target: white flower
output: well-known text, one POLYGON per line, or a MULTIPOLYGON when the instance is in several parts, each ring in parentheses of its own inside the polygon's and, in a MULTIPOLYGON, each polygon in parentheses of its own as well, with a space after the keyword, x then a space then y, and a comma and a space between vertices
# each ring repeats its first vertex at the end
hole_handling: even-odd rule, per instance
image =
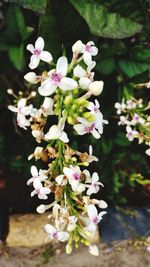
POLYGON ((75 89, 78 85, 76 81, 74 79, 66 77, 68 69, 68 61, 66 57, 63 56, 59 58, 57 62, 56 69, 51 70, 48 74, 49 76, 41 85, 38 90, 40 95, 44 96, 48 96, 53 94, 58 86, 61 90, 66 91, 75 89))
POLYGON ((58 139, 64 142, 64 143, 68 143, 69 141, 67 134, 63 131, 64 127, 63 118, 60 120, 58 125, 54 125, 50 127, 49 131, 48 131, 46 135, 45 133, 45 139, 50 140, 56 140, 58 139))
POLYGON ((89 153, 87 161, 90 163, 92 163, 94 161, 98 161, 98 158, 95 156, 93 156, 93 149, 91 144, 89 147, 89 153))
POLYGON ((36 73, 32 72, 27 73, 24 77, 24 79, 32 84, 36 84, 41 80, 41 76, 37 76, 36 73))
POLYGON ((43 131, 41 130, 32 130, 32 134, 34 138, 35 138, 38 143, 40 143, 44 136, 43 131))
POLYGON ((76 55, 77 55, 83 51, 84 45, 81 40, 78 40, 72 47, 72 52, 76 55))
POLYGON ((88 249, 89 253, 93 255, 94 256, 99 256, 99 251, 96 245, 90 245, 88 249))
POLYGON ((91 83, 90 83, 88 88, 92 95, 93 94, 95 96, 97 96, 101 94, 103 90, 104 82, 102 81, 95 81, 91 83))
POLYGON ((96 56, 98 53, 98 48, 96 47, 95 46, 93 41, 89 41, 86 45, 84 45, 83 49, 82 53, 83 51, 83 58, 84 62, 88 65, 90 64, 92 60, 92 56, 96 56))
POLYGON ((136 138, 137 137, 139 133, 137 133, 139 132, 135 130, 131 130, 133 129, 129 126, 126 127, 127 134, 126 135, 129 141, 133 141, 135 137, 136 138))
POLYGON ((87 195, 90 195, 98 192, 100 188, 100 184, 102 186, 104 185, 100 182, 99 181, 99 177, 97 173, 98 172, 94 172, 91 179, 91 185, 89 185, 89 187, 87 191, 87 195))
POLYGON ((125 116, 120 116, 120 122, 119 120, 118 125, 130 125, 130 120, 129 122, 125 116))
POLYGON ((64 242, 68 240, 69 238, 69 233, 68 233, 64 231, 57 231, 57 229, 53 226, 49 224, 46 224, 44 228, 48 235, 47 240, 49 239, 52 240, 58 240, 62 242, 64 242))
POLYGON ((28 156, 28 160, 31 160, 34 156, 36 160, 41 158, 42 150, 43 152, 43 147, 36 147, 34 153, 32 153, 32 154, 28 156))
POLYGON ((67 231, 71 232, 72 230, 73 232, 76 227, 77 217, 73 216, 69 216, 68 219, 69 223, 68 221, 67 230, 67 231))
POLYGON ((50 194, 51 190, 49 188, 45 187, 43 187, 43 186, 39 179, 38 178, 34 180, 33 185, 34 189, 31 193, 31 197, 32 197, 36 194, 37 194, 39 199, 46 199, 48 198, 47 194, 50 194))
POLYGON ((145 152, 149 157, 150 155, 150 148, 148 148, 145 152))
POLYGON ((53 106, 54 102, 52 98, 48 97, 45 97, 44 101, 41 107, 42 111, 42 112, 45 117, 50 115, 54 115, 53 106))
POLYGON ((96 230, 96 225, 102 220, 102 216, 106 214, 108 212, 104 211, 103 211, 98 214, 98 212, 95 206, 91 204, 87 206, 87 212, 90 219, 90 222, 86 228, 89 231, 94 234, 96 230))
POLYGON ((67 177, 71 186, 73 191, 77 191, 80 184, 81 175, 81 171, 79 167, 77 166, 72 166, 71 164, 70 168, 66 167, 63 168, 63 171, 64 173, 67 177))
POLYGON ((67 180, 66 180, 64 175, 60 175, 56 177, 55 180, 58 184, 58 185, 62 185, 63 186, 67 184, 67 180))
POLYGON ((131 122, 132 125, 136 125, 138 123, 142 125, 145 123, 145 120, 142 118, 136 113, 135 112, 133 118, 131 122))
MULTIPOLYGON (((74 125, 74 129, 76 130, 79 135, 89 134, 90 133, 97 139, 101 138, 100 137, 99 129, 97 132, 97 123, 95 122, 88 122, 86 119, 82 118, 78 118, 78 121, 81 123, 79 124, 74 125)), ((102 129, 99 128, 101 133, 102 129)))
POLYGON ((74 69, 74 76, 78 77, 79 79, 79 84, 82 89, 87 89, 92 81, 90 81, 92 80, 88 78, 87 75, 86 71, 79 65, 77 65, 74 69))
POLYGON ((127 101, 127 107, 126 105, 127 109, 131 109, 129 110, 134 109, 135 109, 137 105, 132 99, 128 100, 127 101))
POLYGON ((30 124, 29 120, 27 120, 25 116, 31 115, 30 114, 32 110, 32 105, 28 106, 26 106, 26 100, 27 99, 23 98, 19 100, 18 103, 17 107, 10 105, 9 104, 8 109, 12 111, 13 112, 17 113, 17 123, 21 128, 28 129, 25 127, 30 126, 30 124))
POLYGON ((38 171, 36 167, 37 166, 32 165, 34 166, 31 166, 31 171, 32 177, 27 181, 27 185, 29 185, 37 179, 40 181, 44 181, 48 178, 46 174, 44 174, 48 171, 40 169, 38 173, 38 171))
POLYGON ((33 55, 31 57, 29 67, 32 69, 34 69, 39 65, 40 61, 41 60, 48 63, 52 61, 52 55, 48 52, 47 51, 43 51, 44 45, 44 41, 42 37, 40 37, 36 40, 35 44, 35 48, 32 44, 28 44, 27 46, 27 50, 29 50, 33 55))
POLYGON ((117 114, 119 115, 123 112, 125 112, 126 104, 124 102, 120 103, 116 102, 118 103, 115 103, 115 107, 117 110, 117 114))

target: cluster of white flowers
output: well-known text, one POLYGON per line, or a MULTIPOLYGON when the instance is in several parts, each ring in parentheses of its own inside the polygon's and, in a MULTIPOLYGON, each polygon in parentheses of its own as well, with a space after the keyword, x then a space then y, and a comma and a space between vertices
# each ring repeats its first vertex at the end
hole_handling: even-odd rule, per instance
POLYGON ((93 42, 89 42, 85 45, 81 41, 77 41, 72 48, 73 56, 70 64, 65 56, 60 57, 55 66, 52 56, 49 52, 44 51, 44 40, 40 36, 35 43, 34 47, 31 43, 26 47, 32 54, 29 67, 34 70, 39 64, 41 60, 49 64, 49 71, 44 71, 41 75, 34 72, 27 73, 24 77, 26 81, 32 84, 32 88, 38 85, 37 93, 33 90, 27 98, 18 98, 9 88, 8 93, 14 95, 16 106, 10 105, 8 108, 17 114, 17 124, 24 129, 31 128, 32 134, 38 143, 42 143, 42 145, 36 147, 34 152, 27 159, 43 160, 49 164, 47 170, 37 170, 36 165, 31 167, 31 177, 26 184, 32 185, 34 189, 31 193, 31 197, 37 195, 39 199, 47 199, 50 193, 54 194, 55 200, 48 205, 42 204, 36 208, 38 213, 44 213, 47 209, 52 209, 52 213, 48 217, 50 221, 45 227, 45 230, 48 235, 47 239, 54 240, 67 241, 66 252, 71 254, 73 243, 77 248, 79 242, 83 243, 89 247, 89 252, 94 255, 98 255, 98 249, 96 245, 92 244, 92 239, 95 234, 96 227, 106 212, 102 210, 99 214, 96 206, 101 209, 105 209, 107 206, 106 202, 102 200, 92 199, 91 195, 97 193, 103 185, 99 180, 98 172, 95 172, 91 175, 89 171, 84 168, 94 161, 99 161, 96 157, 92 155, 92 146, 89 146, 89 153, 83 153, 71 148, 68 144, 70 139, 65 131, 66 123, 70 124, 78 135, 92 134, 96 139, 100 138, 103 132, 103 125, 109 123, 103 118, 98 101, 92 102, 87 100, 92 96, 96 96, 100 95, 103 89, 103 81, 94 81, 94 72, 92 71, 96 63, 94 62, 92 57, 97 55, 98 51, 93 42), (42 103, 38 109, 31 104, 27 105, 27 101, 31 101, 36 95, 42 103), (58 118, 58 124, 50 123, 54 120, 51 117, 58 118), (52 119, 48 120, 49 116, 52 119))
MULTIPOLYGON (((146 105, 144 104, 142 99, 138 99, 132 98, 126 101, 123 99, 122 103, 115 103, 115 108, 117 109, 117 113, 120 117, 120 122, 119 120, 118 125, 122 125, 126 126, 126 135, 129 141, 133 141, 134 139, 138 139, 138 144, 144 143, 150 147, 150 117, 146 112, 150 107, 150 102, 146 105)), ((150 148, 148 148, 145 152, 146 152, 146 154, 150 156, 150 148)))

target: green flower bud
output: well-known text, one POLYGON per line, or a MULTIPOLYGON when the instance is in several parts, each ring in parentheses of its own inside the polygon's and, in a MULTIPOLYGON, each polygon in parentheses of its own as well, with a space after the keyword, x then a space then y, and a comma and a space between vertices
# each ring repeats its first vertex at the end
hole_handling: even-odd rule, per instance
POLYGON ((68 123, 72 125, 74 125, 75 121, 74 120, 70 115, 67 119, 68 123))
POLYGON ((69 95, 65 97, 64 102, 65 105, 70 105, 72 101, 73 100, 71 95, 69 95))
POLYGON ((73 104, 71 107, 72 112, 73 111, 76 111, 78 107, 76 104, 73 104))
POLYGON ((78 94, 79 90, 77 88, 72 91, 74 95, 78 94))

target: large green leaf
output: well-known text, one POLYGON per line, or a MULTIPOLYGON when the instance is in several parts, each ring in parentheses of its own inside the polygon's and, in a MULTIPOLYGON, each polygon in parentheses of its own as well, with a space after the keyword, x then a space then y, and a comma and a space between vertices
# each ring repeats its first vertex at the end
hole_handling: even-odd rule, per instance
POLYGON ((21 71, 23 69, 24 65, 24 46, 22 45, 19 47, 11 47, 8 51, 9 57, 11 61, 15 67, 16 69, 21 71))
POLYGON ((6 21, 5 30, 3 34, 3 39, 8 39, 6 40, 7 42, 9 38, 10 39, 9 43, 13 43, 20 42, 20 40, 24 40, 28 38, 33 31, 33 28, 29 27, 26 26, 24 17, 21 9, 18 5, 12 4, 11 4, 7 10, 6 15, 6 21))
POLYGON ((45 13, 47 2, 47 0, 12 0, 12 2, 16 3, 24 7, 25 8, 35 11, 39 13, 45 13))
POLYGON ((146 62, 143 62, 133 61, 129 59, 125 60, 127 59, 122 59, 118 61, 119 66, 124 73, 129 77, 131 78, 132 77, 141 73, 142 73, 147 70, 150 70, 150 64, 146 62))
POLYGON ((69 0, 80 14, 83 17, 87 23, 90 29, 91 33, 92 33, 98 36, 109 38, 124 38, 129 37, 141 31, 142 27, 142 25, 136 22, 135 22, 128 18, 121 16, 120 14, 109 11, 109 8, 105 7, 97 2, 96 0, 91 1, 89 0, 69 0))

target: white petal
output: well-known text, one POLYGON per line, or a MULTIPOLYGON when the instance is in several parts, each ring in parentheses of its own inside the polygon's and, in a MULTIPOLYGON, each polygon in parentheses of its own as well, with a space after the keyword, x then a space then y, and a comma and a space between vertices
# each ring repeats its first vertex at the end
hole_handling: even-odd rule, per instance
POLYGON ((97 173, 98 172, 94 172, 92 176, 92 183, 98 182, 99 181, 99 177, 97 173))
POLYGON ((145 153, 149 156, 150 156, 150 148, 146 150, 145 153))
POLYGON ((58 239, 59 241, 64 242, 68 240, 69 238, 69 233, 63 231, 59 231, 61 232, 58 232, 58 239))
POLYGON ((69 178, 72 178, 72 176, 74 173, 74 172, 71 168, 65 167, 63 169, 64 174, 69 178))
POLYGON ((89 78, 85 77, 81 78, 80 77, 79 83, 81 88, 83 89, 87 89, 91 83, 91 80, 89 78))
POLYGON ((92 132, 92 135, 96 138, 94 139, 99 139, 101 137, 99 133, 94 129, 92 132))
POLYGON ((98 48, 94 46, 92 46, 91 54, 92 56, 96 56, 98 53, 98 48))
POLYGON ((98 214, 96 207, 94 205, 90 204, 89 206, 88 204, 87 211, 90 218, 91 220, 94 216, 95 218, 98 214))
POLYGON ((35 48, 38 49, 40 49, 42 51, 44 47, 44 41, 42 37, 40 37, 36 40, 35 44, 35 48))
POLYGON ((41 86, 41 87, 38 88, 38 91, 41 96, 48 96, 52 95, 55 91, 57 87, 57 85, 53 84, 48 80, 48 81, 43 82, 41 86))
POLYGON ((86 228, 88 231, 92 233, 92 235, 94 235, 96 231, 96 225, 95 224, 91 222, 90 224, 89 222, 89 224, 86 228))
POLYGON ((32 44, 28 44, 27 46, 27 50, 29 50, 33 55, 34 50, 34 46, 32 44))
POLYGON ((37 166, 32 165, 34 166, 31 166, 31 173, 33 177, 39 176, 38 175, 38 171, 36 167, 37 166))
POLYGON ((68 90, 72 90, 78 87, 78 84, 74 79, 66 77, 63 77, 61 80, 61 82, 59 86, 62 90, 67 91, 68 90))
POLYGON ((55 178, 55 179, 59 186, 60 184, 61 186, 64 176, 64 175, 60 175, 55 178))
POLYGON ((90 245, 88 249, 90 254, 92 254, 94 256, 99 256, 99 251, 96 245, 90 245))
POLYGON ((68 61, 66 57, 63 56, 59 58, 57 62, 56 68, 56 72, 61 74, 62 76, 66 76, 68 69, 68 61))
POLYGON ((23 98, 19 100, 18 103, 18 107, 21 108, 25 106, 26 104, 26 100, 27 99, 23 98))
POLYGON ((30 61, 29 67, 32 69, 35 69, 39 64, 40 60, 39 56, 33 55, 32 54, 30 61))
POLYGON ((81 124, 77 124, 73 126, 75 130, 76 130, 79 135, 83 135, 87 133, 86 132, 85 127, 81 124))
POLYGON ((101 221, 103 216, 104 215, 108 213, 105 211, 101 211, 103 212, 100 212, 98 216, 98 220, 101 221))
POLYGON ((8 108, 10 111, 14 112, 18 112, 18 108, 14 107, 16 106, 9 105, 8 108))
POLYGON ((61 136, 58 138, 65 143, 68 143, 69 141, 67 134, 64 132, 62 132, 61 136))
POLYGON ((86 75, 86 71, 79 65, 77 65, 74 69, 74 76, 78 77, 79 78, 84 77, 86 75))
POLYGON ((84 62, 88 65, 92 62, 92 57, 90 53, 88 52, 84 52, 83 57, 84 62))
POLYGON ((44 61, 44 62, 48 62, 48 63, 52 61, 53 59, 51 53, 50 53, 46 51, 42 51, 40 55, 40 59, 44 61))
POLYGON ((77 54, 82 52, 84 45, 81 40, 78 40, 72 47, 72 49, 73 53, 77 53, 77 54))
POLYGON ((32 72, 28 72, 30 73, 27 73, 24 77, 25 80, 33 84, 37 84, 38 82, 37 76, 36 73, 32 72))
POLYGON ((53 107, 53 102, 54 102, 52 98, 48 97, 45 97, 44 101, 42 105, 43 108, 44 106, 44 109, 48 109, 53 107))
POLYGON ((53 233, 57 232, 55 227, 49 224, 46 224, 44 227, 44 228, 47 233, 52 235, 53 233))

